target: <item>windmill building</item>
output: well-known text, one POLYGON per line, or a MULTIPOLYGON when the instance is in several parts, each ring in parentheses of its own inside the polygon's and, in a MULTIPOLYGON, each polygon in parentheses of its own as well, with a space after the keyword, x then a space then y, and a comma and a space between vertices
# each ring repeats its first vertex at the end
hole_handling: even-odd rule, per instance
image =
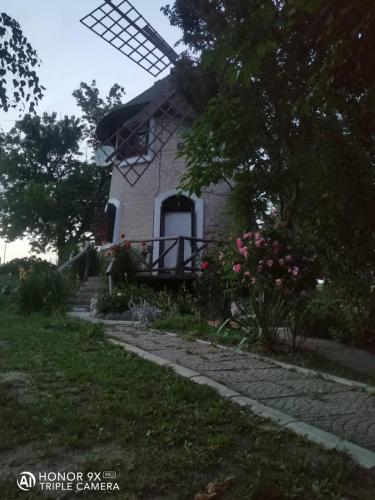
MULTIPOLYGON (((177 155, 183 144, 184 134, 196 118, 195 109, 177 92, 173 71, 168 76, 156 81, 153 86, 121 107, 108 114, 98 126, 97 134, 102 146, 98 156, 100 164, 111 164, 113 169, 110 193, 106 211, 106 234, 100 234, 100 243, 104 246, 119 242, 123 234, 130 241, 153 241, 152 248, 154 263, 166 269, 175 269, 177 254, 183 237, 182 261, 191 261, 192 254, 197 251, 197 244, 217 237, 227 224, 226 201, 231 187, 225 182, 205 190, 200 198, 182 192, 179 188, 183 176, 186 172, 186 162, 177 155)), ((158 76, 169 66, 175 63, 178 56, 130 3, 118 0, 107 1, 85 18, 81 22, 154 76, 158 76)))

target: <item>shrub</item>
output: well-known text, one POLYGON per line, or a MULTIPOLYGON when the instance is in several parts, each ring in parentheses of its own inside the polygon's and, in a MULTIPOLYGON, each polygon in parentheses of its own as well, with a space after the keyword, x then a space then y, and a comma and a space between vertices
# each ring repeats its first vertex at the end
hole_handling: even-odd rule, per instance
POLYGON ((155 296, 155 304, 161 311, 169 316, 178 314, 178 308, 176 302, 172 293, 169 290, 165 289, 158 292, 155 296))
POLYGON ((4 276, 5 275, 16 275, 18 276, 21 270, 28 271, 32 269, 40 268, 43 269, 47 267, 55 267, 47 261, 41 259, 33 256, 34 257, 20 258, 14 259, 4 264, 0 265, 0 275, 4 276))
POLYGON ((34 312, 50 312, 57 309, 65 309, 69 294, 69 286, 65 278, 57 271, 56 267, 48 265, 37 266, 28 271, 21 271, 19 285, 15 293, 17 305, 21 312, 27 314, 34 312))
POLYGON ((353 345, 361 345, 368 344, 375 341, 374 333, 369 330, 371 323, 369 316, 369 301, 373 300, 372 296, 350 295, 344 289, 339 287, 332 283, 329 283, 316 290, 312 296, 306 301, 301 311, 298 320, 305 335, 322 337, 349 343, 353 345))
POLYGON ((190 292, 186 285, 184 284, 175 291, 165 289, 159 292, 155 295, 154 304, 162 311, 170 315, 192 315, 196 313, 197 307, 197 302, 195 293, 190 292))
POLYGON ((141 249, 134 248, 131 243, 127 241, 124 241, 119 244, 113 245, 106 256, 111 258, 107 261, 109 263, 113 256, 115 259, 112 270, 112 274, 115 285, 119 285, 125 282, 130 283, 134 282, 135 277, 137 273, 143 266, 145 257, 141 249))
POLYGON ((132 300, 134 302, 145 301, 149 303, 154 303, 155 299, 155 293, 153 289, 144 285, 134 285, 131 284, 127 285, 120 285, 114 289, 111 296, 107 291, 103 292, 99 295, 97 307, 99 312, 104 314, 113 312, 122 313, 129 310, 129 304, 132 300))
POLYGON ((242 305, 239 305, 241 314, 234 321, 244 337, 240 345, 244 345, 258 341, 265 350, 271 350, 274 345, 278 340, 278 336, 279 328, 288 326, 288 320, 291 307, 286 298, 277 290, 270 288, 261 288, 257 287, 250 291, 249 298, 244 301, 242 305))
POLYGON ((241 307, 241 312, 237 321, 238 326, 243 330, 248 342, 258 340, 266 347, 270 348, 278 339, 277 331, 279 327, 288 326, 288 316, 292 309, 298 308, 299 304, 303 301, 308 293, 316 287, 318 272, 315 260, 297 249, 292 249, 288 241, 284 238, 263 234, 259 231, 251 231, 236 238, 232 238, 218 250, 216 255, 211 255, 202 269, 202 274, 210 279, 210 270, 214 269, 214 277, 220 277, 222 285, 222 295, 238 302, 241 307))
POLYGON ((218 259, 219 249, 210 252, 206 257, 201 264, 201 273, 198 280, 194 284, 194 294, 196 306, 201 317, 207 319, 216 319, 218 318, 225 319, 230 312, 230 294, 231 284, 227 277, 223 272, 221 264, 218 259))

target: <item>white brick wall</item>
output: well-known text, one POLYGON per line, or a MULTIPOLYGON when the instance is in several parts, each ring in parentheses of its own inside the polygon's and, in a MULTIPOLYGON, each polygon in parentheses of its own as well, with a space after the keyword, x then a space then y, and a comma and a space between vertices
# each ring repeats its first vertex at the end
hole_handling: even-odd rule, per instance
MULTIPOLYGON (((109 199, 117 199, 120 203, 120 234, 126 234, 126 238, 132 240, 154 238, 154 201, 156 197, 169 191, 177 189, 185 169, 185 161, 176 158, 178 142, 182 142, 183 129, 180 129, 168 142, 136 185, 132 188, 121 175, 115 167, 113 172, 109 199)), ((201 195, 204 206, 204 238, 212 238, 228 224, 228 218, 225 213, 226 209, 225 205, 230 188, 225 182, 209 189, 201 195)))

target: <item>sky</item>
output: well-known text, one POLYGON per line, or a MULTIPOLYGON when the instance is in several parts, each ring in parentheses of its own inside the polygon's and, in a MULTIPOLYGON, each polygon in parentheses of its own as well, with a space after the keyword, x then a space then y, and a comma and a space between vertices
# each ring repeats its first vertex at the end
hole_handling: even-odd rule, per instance
MULTIPOLYGON (((112 85, 118 83, 125 87, 127 99, 131 99, 152 85, 155 79, 79 22, 80 19, 100 5, 103 0, 1 0, 1 10, 17 20, 32 46, 37 51, 42 63, 38 71, 41 83, 46 87, 45 97, 37 109, 37 113, 56 111, 59 116, 76 114, 80 116, 80 111, 76 106, 71 92, 78 88, 81 81, 88 82, 95 80, 104 97, 112 85)), ((170 26, 167 18, 160 12, 160 8, 168 3, 168 0, 132 0, 133 4, 158 32, 173 46, 181 37, 181 31, 170 26)), ((8 244, 6 248, 6 261, 31 254, 26 239, 8 244)), ((0 109, 0 127, 7 132, 19 117, 17 112, 4 113, 0 109)), ((5 242, 0 239, 0 258, 3 263, 5 242)), ((53 260, 53 255, 46 256, 53 260)), ((163 77, 169 70, 159 76, 163 77)), ((177 53, 182 49, 177 48, 177 53)))

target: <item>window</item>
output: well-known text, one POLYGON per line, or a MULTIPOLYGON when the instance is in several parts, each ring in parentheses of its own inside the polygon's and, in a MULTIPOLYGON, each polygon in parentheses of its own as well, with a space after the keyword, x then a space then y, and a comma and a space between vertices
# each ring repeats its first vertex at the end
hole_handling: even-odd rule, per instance
POLYGON ((110 242, 114 242, 114 232, 115 228, 116 216, 117 209, 115 205, 111 203, 108 203, 107 208, 107 241, 110 242))
POLYGON ((149 142, 149 123, 140 128, 138 124, 134 124, 131 128, 125 128, 119 131, 117 135, 117 144, 116 142, 117 157, 119 160, 123 160, 136 157, 147 155, 149 142))

